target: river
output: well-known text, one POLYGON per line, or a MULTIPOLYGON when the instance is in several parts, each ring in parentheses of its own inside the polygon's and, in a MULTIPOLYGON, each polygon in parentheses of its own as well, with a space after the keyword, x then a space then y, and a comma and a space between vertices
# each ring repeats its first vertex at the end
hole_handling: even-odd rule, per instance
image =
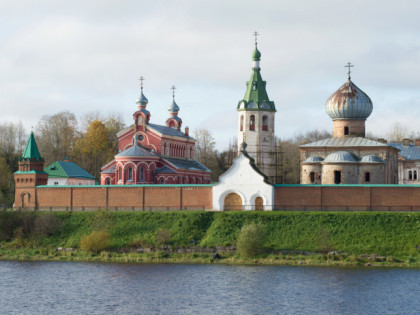
POLYGON ((296 266, 238 266, 216 265, 124 264, 107 264, 64 262, 12 262, 0 261, 0 314, 7 314, 420 314, 420 269, 337 268, 296 266))

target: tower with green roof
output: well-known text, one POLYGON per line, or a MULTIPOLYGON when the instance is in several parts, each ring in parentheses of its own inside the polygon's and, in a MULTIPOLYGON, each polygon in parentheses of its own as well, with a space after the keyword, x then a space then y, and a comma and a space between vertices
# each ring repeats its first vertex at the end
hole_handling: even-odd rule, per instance
POLYGON ((25 148, 23 155, 19 158, 18 163, 19 170, 14 173, 15 185, 15 201, 14 208, 24 208, 35 209, 38 207, 36 191, 36 186, 42 185, 46 185, 48 180, 48 174, 44 170, 44 158, 40 155, 33 132, 31 132, 30 136, 25 148))
POLYGON ((269 179, 271 183, 276 183, 275 142, 274 130, 275 122, 275 114, 276 110, 274 102, 269 99, 266 89, 266 82, 262 79, 260 66, 261 54, 257 46, 257 37, 258 33, 255 32, 255 48, 252 54, 252 58, 253 64, 251 78, 246 83, 247 88, 243 99, 239 101, 237 106, 238 116, 238 148, 241 147, 242 142, 247 142, 247 153, 254 158, 258 167, 269 179))

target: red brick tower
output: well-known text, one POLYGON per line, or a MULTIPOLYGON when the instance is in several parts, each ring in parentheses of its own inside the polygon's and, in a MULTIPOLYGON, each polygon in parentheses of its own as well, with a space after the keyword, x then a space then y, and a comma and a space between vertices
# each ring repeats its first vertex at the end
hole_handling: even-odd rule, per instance
POLYGON ((15 197, 14 208, 27 209, 32 209, 36 210, 38 206, 36 191, 36 186, 41 185, 46 185, 48 180, 48 174, 43 170, 44 166, 44 158, 40 156, 39 152, 33 133, 31 133, 24 152, 18 163, 19 167, 18 171, 14 173, 15 185, 15 197))

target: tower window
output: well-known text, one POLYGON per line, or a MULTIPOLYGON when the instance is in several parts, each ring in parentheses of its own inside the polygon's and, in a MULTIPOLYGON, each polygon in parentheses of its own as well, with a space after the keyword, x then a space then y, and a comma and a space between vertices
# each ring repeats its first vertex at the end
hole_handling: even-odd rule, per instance
POLYGON ((250 118, 249 130, 254 131, 255 129, 255 115, 251 115, 250 118))
POLYGON ((315 173, 314 172, 310 172, 310 182, 313 183, 315 182, 315 173))
POLYGON ((349 128, 350 127, 346 126, 344 128, 344 135, 349 135, 349 128))
POLYGON ((341 184, 341 171, 334 171, 334 184, 341 184))
POLYGON ((262 118, 262 129, 263 131, 267 131, 268 129, 268 118, 265 114, 262 118))
POLYGON ((368 183, 370 182, 370 174, 371 176, 370 172, 365 172, 365 182, 368 183))
POLYGON ((241 114, 240 121, 240 131, 243 131, 244 120, 244 116, 242 115, 241 114))
POLYGON ((252 88, 253 90, 257 90, 257 82, 253 81, 252 86, 253 84, 252 88))

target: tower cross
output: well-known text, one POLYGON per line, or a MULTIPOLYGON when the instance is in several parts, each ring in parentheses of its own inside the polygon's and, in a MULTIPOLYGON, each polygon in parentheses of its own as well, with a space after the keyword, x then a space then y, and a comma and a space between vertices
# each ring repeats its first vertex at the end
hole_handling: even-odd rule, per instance
POLYGON ((173 100, 175 97, 175 91, 176 87, 173 85, 171 88, 173 92, 172 91, 173 100))
POLYGON ((259 35, 259 34, 256 30, 253 34, 253 35, 255 38, 255 45, 257 45, 257 38, 259 35))
POLYGON ((143 82, 145 79, 142 75, 139 79, 139 80, 141 83, 141 90, 143 90, 143 82))
POLYGON ((348 62, 346 66, 344 67, 348 68, 348 79, 351 79, 351 75, 350 77, 351 71, 351 67, 353 67, 355 66, 350 64, 352 63, 348 62))

